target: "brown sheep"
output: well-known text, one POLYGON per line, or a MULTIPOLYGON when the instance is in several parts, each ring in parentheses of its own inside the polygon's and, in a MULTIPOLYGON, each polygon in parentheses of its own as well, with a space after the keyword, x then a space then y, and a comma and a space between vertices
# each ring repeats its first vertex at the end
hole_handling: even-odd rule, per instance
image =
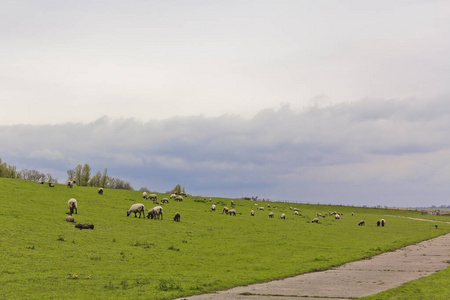
POLYGON ((74 222, 74 220, 73 216, 69 213, 69 214, 66 218, 65 220, 68 222, 74 222))
POLYGON ((93 224, 83 223, 79 223, 75 225, 75 228, 79 228, 80 230, 85 229, 94 229, 94 225, 93 224))

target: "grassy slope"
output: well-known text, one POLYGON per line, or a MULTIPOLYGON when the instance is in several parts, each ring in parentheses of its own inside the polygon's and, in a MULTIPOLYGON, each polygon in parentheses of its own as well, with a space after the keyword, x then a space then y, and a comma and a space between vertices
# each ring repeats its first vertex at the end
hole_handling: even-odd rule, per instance
POLYGON ((83 299, 90 297, 100 299, 119 298, 167 299, 278 278, 329 267, 376 254, 450 232, 450 224, 440 224, 438 229, 434 229, 434 223, 417 221, 402 218, 384 217, 387 221, 387 227, 376 227, 374 222, 389 213, 420 217, 420 213, 368 208, 271 203, 276 217, 269 220, 267 206, 265 212, 258 212, 254 202, 234 199, 237 217, 220 214, 224 205, 230 207, 230 199, 214 198, 212 202, 218 204, 219 211, 211 212, 211 203, 190 196, 181 203, 172 201, 164 206, 164 221, 126 217, 126 212, 133 203, 144 203, 148 209, 154 206, 149 200, 142 199, 140 191, 106 190, 103 196, 97 195, 97 188, 77 187, 70 189, 60 184, 53 188, 24 180, 0 179, 0 258, 2 262, 0 274, 0 298, 58 299, 64 297, 83 299), (79 231, 65 221, 68 198, 78 199, 78 215, 74 215, 76 222, 94 223, 96 229, 79 231), (317 214, 335 210, 344 214, 340 221, 329 217, 320 220, 318 225, 309 222, 317 214), (181 214, 181 223, 173 222, 172 217, 178 210, 181 214), (298 207, 302 216, 295 216, 289 206, 298 207), (367 226, 361 227, 356 225, 360 219, 365 219, 367 226), (288 215, 286 220, 278 219, 283 211, 288 215), (256 217, 250 217, 250 209, 255 209, 256 217))

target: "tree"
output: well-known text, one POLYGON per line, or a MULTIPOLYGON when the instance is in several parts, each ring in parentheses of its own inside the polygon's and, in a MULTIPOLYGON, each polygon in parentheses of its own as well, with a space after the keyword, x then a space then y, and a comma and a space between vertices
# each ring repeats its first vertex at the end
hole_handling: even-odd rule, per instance
POLYGON ((79 186, 80 184, 81 186, 81 178, 82 170, 82 166, 83 165, 79 164, 75 167, 74 172, 75 175, 74 178, 79 186))
POLYGON ((91 175, 90 170, 91 172, 91 169, 89 165, 85 163, 82 168, 80 181, 80 185, 83 186, 87 186, 89 182, 91 175))
POLYGON ((100 183, 101 179, 102 176, 100 171, 99 171, 90 179, 89 184, 89 186, 100 187, 100 183))
POLYGON ((107 168, 105 168, 102 176, 100 180, 100 187, 107 187, 108 183, 108 181, 107 168))

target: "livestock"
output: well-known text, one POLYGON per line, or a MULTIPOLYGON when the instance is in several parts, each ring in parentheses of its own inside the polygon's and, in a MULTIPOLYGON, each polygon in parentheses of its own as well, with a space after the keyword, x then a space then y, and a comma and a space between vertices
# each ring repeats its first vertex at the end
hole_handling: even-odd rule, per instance
POLYGON ((270 208, 270 204, 267 204, 267 207, 270 208))
POLYGON ((228 214, 229 210, 228 207, 224 207, 222 213, 226 212, 224 213, 228 214))
POLYGON ((282 213, 280 218, 283 219, 285 219, 285 213, 282 213))
POLYGON ((234 201, 232 199, 231 202, 231 206, 234 205, 234 201))
POLYGON ((318 223, 319 219, 317 218, 315 218, 310 222, 314 223, 318 223))
POLYGON ((160 206, 156 206, 154 207, 148 211, 147 216, 147 218, 151 219, 158 218, 162 219, 163 217, 163 208, 160 206))
POLYGON ((69 213, 69 214, 66 218, 65 220, 68 222, 74 222, 74 220, 73 216, 69 213))
POLYGON ((274 217, 274 213, 272 212, 269 213, 269 218, 273 218, 274 217))
POLYGON ((364 220, 360 220, 360 223, 359 221, 358 226, 362 226, 365 225, 365 221, 364 220))
POLYGON ((251 216, 254 216, 254 210, 251 210, 250 214, 251 212, 251 216))
POLYGON ((295 215, 299 215, 299 212, 298 211, 294 211, 295 215))
POLYGON ((70 211, 70 214, 73 214, 74 210, 76 215, 77 213, 77 200, 74 198, 72 198, 68 200, 68 207, 70 211))
POLYGON ((377 222, 377 226, 379 227, 381 223, 379 219, 377 222))
POLYGON ((169 203, 169 202, 168 198, 164 198, 160 201, 163 203, 169 203))
POLYGON ((335 219, 340 219, 340 215, 339 214, 335 214, 335 219))
POLYGON ((72 188, 75 183, 76 185, 76 181, 74 180, 69 180, 67 183, 67 187, 72 188))
POLYGON ((98 194, 103 195, 103 190, 104 192, 103 188, 99 188, 98 193, 98 194))
POLYGON ((94 229, 94 225, 93 224, 83 223, 79 223, 75 225, 75 228, 79 228, 80 230, 85 229, 94 229))
POLYGON ((235 216, 236 214, 236 210, 234 209, 232 209, 228 211, 229 216, 230 215, 234 215, 235 216))
POLYGON ((146 199, 147 197, 147 192, 144 191, 142 194, 143 198, 146 199))
POLYGON ((180 222, 180 219, 181 217, 179 212, 176 212, 174 216, 174 221, 176 222, 180 222))
POLYGON ((139 218, 141 218, 141 214, 144 215, 144 219, 145 217, 145 209, 144 204, 138 203, 137 204, 133 204, 127 212, 127 217, 132 213, 136 214, 135 215, 135 217, 137 217, 137 213, 139 213, 139 218))
POLYGON ((212 204, 211 210, 214 211, 216 210, 216 205, 214 204, 212 204))
POLYGON ((264 207, 260 206, 262 207, 258 207, 257 210, 263 210, 264 212, 264 207))
POLYGON ((157 195, 155 194, 149 194, 147 197, 147 199, 153 200, 157 200, 157 195))
POLYGON ((183 197, 180 195, 178 196, 176 196, 175 201, 177 201, 182 202, 183 201, 183 197))
POLYGON ((49 183, 49 187, 54 187, 54 184, 53 183, 49 183))
POLYGON ((37 181, 38 184, 44 184, 44 181, 38 180, 40 181, 37 181))
POLYGON ((384 227, 385 223, 385 221, 386 220, 382 219, 380 221, 382 227, 384 227))
POLYGON ((170 197, 172 199, 174 199, 178 196, 175 194, 171 194, 170 197))

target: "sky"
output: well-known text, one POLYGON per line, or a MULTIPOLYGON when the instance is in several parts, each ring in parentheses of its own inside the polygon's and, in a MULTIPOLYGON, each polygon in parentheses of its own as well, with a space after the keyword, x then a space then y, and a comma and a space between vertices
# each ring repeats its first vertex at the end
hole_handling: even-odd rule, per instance
POLYGON ((145 187, 164 193, 180 183, 192 195, 233 197, 254 196, 265 199, 311 203, 354 205, 410 206, 449 205, 450 155, 450 84, 450 1, 300 1, 0 1, 0 159, 20 169, 35 169, 51 174, 63 183, 67 178, 66 171, 80 164, 88 163, 94 173, 107 167, 109 175, 129 181, 135 189, 145 187))

